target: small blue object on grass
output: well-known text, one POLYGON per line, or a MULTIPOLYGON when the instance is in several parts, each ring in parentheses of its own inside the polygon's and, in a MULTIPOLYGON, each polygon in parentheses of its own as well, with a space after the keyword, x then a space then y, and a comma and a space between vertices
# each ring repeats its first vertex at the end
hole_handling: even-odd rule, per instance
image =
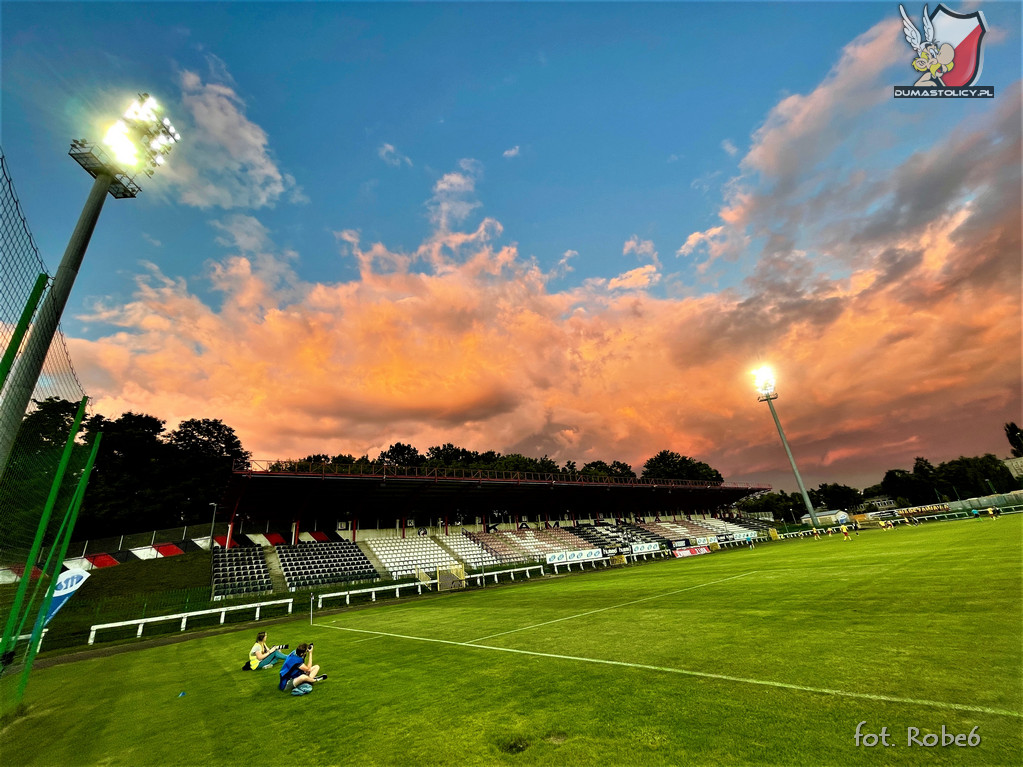
POLYGON ((292 690, 291 695, 295 696, 299 696, 304 695, 311 692, 313 688, 310 683, 302 683, 297 686, 292 690))
POLYGON ((181 691, 177 697, 182 697, 186 695, 186 694, 183 690, 182 693, 181 691))

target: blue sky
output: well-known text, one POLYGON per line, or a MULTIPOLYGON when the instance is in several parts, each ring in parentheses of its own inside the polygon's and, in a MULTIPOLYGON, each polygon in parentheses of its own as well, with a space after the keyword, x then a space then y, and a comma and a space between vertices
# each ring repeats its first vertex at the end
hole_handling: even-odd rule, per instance
MULTIPOLYGON (((981 143, 1019 145, 997 110, 1019 111, 1020 5, 983 3, 989 27, 981 84, 996 86, 996 100, 893 100, 890 86, 914 81, 896 3, 3 3, 2 142, 22 204, 46 262, 55 269, 90 182, 66 153, 70 138, 97 138, 138 91, 147 90, 165 104, 184 140, 136 200, 108 200, 63 322, 85 385, 100 412, 135 408, 166 418, 222 417, 260 457, 375 450, 399 439, 425 447, 444 441, 574 459, 639 461, 664 446, 708 460, 729 476, 792 485, 765 416, 754 406, 736 423, 736 405, 700 399, 721 380, 739 403, 750 365, 780 357, 807 398, 840 369, 812 363, 833 356, 882 367, 898 389, 897 354, 871 333, 854 335, 857 315, 934 351, 933 322, 946 320, 965 279, 979 302, 997 280, 1019 280, 1018 245, 1004 240, 989 269, 905 298, 907 318, 860 290, 890 268, 912 225, 929 248, 899 272, 951 273, 957 235, 1000 214, 987 204, 1013 178, 958 181, 927 177, 909 193, 898 186, 973 131, 981 143), (253 341, 278 316, 299 317, 331 344, 375 347, 382 336, 467 339, 474 327, 486 344, 511 344, 515 353, 477 377, 472 357, 410 342, 386 361, 339 349, 314 363, 350 378, 348 388, 308 381, 318 405, 287 397, 279 425, 257 420, 250 408, 275 388, 301 389, 307 355, 233 389, 215 371, 280 354, 253 341), (523 323, 520 330, 561 339, 569 351, 542 371, 532 369, 537 341, 508 333, 514 322, 481 309, 489 299, 512 301, 550 324, 523 323), (451 294, 484 296, 461 314, 464 326, 439 323, 447 293, 430 290, 431 311, 382 319, 378 312, 408 299, 430 304, 418 290, 457 273, 465 280, 451 294), (239 358, 175 327, 179 303, 201 309, 201 321, 244 340, 239 358), (433 407, 415 408, 416 380, 394 382, 384 368, 418 369, 424 353, 444 361, 447 373, 420 370, 419 379, 442 394, 433 407), (638 344, 624 315, 655 323, 663 360, 651 346, 628 374, 624 360, 638 344), (659 392, 624 403, 632 426, 615 429, 604 399, 625 400, 651 377, 659 392), (392 381, 386 408, 371 397, 348 409, 330 404, 381 379, 392 381), (608 358, 595 369, 584 338, 593 335, 608 358), (672 405, 698 391, 698 415, 672 405), (160 359, 180 359, 179 377, 166 378, 160 359), (522 381, 528 397, 502 391, 501 380, 522 381), (496 262, 473 272, 469 266, 480 253, 496 262), (744 334, 738 325, 748 316, 759 326, 744 334), (535 277, 537 292, 514 298, 535 277), (588 376, 611 382, 596 390, 588 376)), ((879 481, 872 474, 923 454, 938 459, 1004 449, 1001 422, 1020 418, 1018 344, 1006 366, 987 359, 989 389, 970 391, 959 368, 935 352, 912 373, 934 381, 933 410, 884 427, 884 450, 866 450, 870 417, 890 412, 897 402, 858 385, 859 417, 844 391, 793 414, 796 432, 818 445, 807 458, 811 480, 879 481), (938 421, 942 396, 983 419, 983 435, 956 444, 946 436, 966 419, 938 421)), ((1019 290, 999 315, 962 329, 964 345, 1019 337, 1006 318, 1019 308, 1019 290)), ((899 408, 916 395, 900 389, 899 408)))

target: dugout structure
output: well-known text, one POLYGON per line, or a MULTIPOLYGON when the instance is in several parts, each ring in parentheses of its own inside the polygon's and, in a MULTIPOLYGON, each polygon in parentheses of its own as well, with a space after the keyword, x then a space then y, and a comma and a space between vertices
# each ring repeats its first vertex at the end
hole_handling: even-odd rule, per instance
POLYGON ((431 583, 435 581, 438 592, 457 590, 465 588, 466 576, 464 565, 460 564, 454 564, 444 567, 438 567, 434 570, 415 569, 418 580, 429 588, 431 583))
POLYGON ((437 569, 437 577, 438 591, 448 591, 462 589, 464 588, 466 579, 465 570, 463 565, 454 565, 437 569))

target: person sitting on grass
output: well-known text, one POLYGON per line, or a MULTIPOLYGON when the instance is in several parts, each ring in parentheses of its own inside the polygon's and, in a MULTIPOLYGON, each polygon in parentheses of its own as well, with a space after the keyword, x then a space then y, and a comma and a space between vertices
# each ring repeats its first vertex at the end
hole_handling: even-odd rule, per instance
POLYGON ((247 670, 268 669, 272 668, 277 662, 285 660, 287 656, 279 650, 284 649, 288 649, 288 644, 269 647, 266 642, 267 633, 261 630, 257 635, 255 643, 250 650, 247 670))
POLYGON ((311 685, 327 679, 327 674, 319 674, 320 667, 312 663, 313 644, 302 643, 285 659, 280 672, 279 690, 294 694, 304 694, 312 690, 311 685))

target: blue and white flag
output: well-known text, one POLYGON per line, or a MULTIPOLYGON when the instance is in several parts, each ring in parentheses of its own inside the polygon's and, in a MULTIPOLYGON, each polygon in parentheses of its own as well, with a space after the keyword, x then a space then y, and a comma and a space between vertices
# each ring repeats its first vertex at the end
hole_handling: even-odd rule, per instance
POLYGON ((88 571, 80 569, 69 569, 59 575, 48 613, 43 624, 44 628, 52 618, 90 575, 88 571))

